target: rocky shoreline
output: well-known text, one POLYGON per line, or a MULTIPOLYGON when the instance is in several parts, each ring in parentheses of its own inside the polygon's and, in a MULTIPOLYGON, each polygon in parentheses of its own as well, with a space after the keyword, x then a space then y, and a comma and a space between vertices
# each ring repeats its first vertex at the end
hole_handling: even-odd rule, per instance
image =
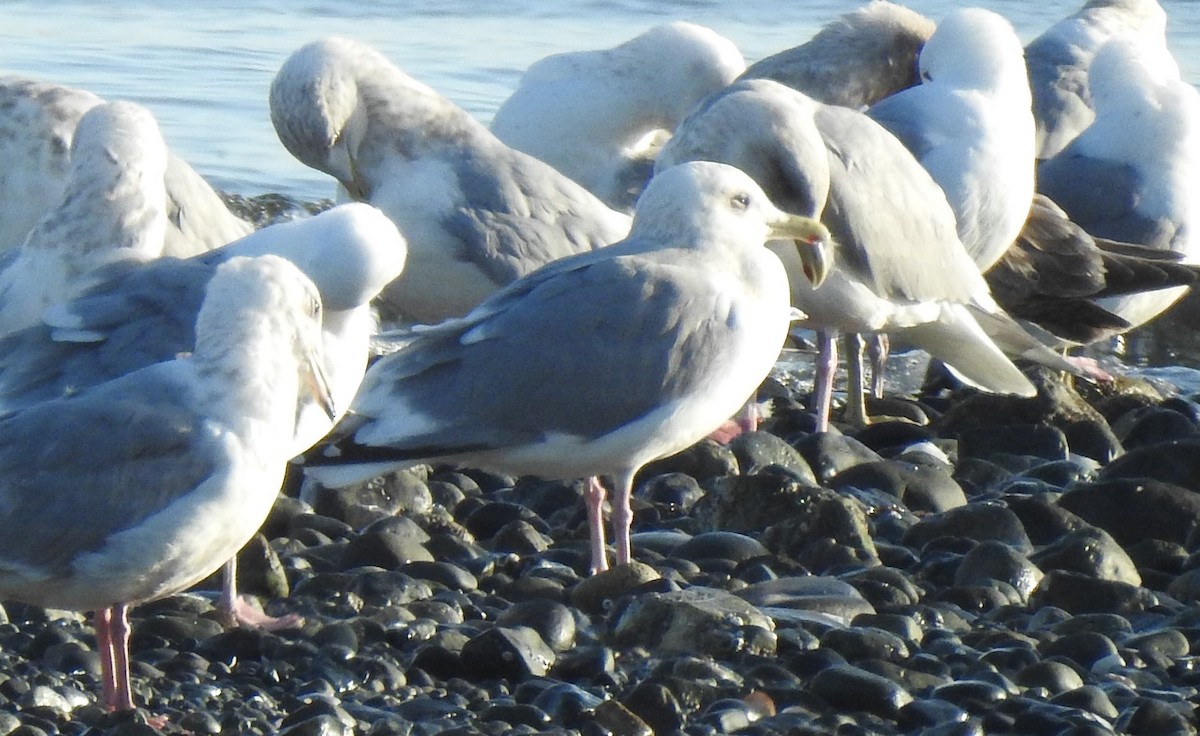
POLYGON ((1040 397, 1024 400, 945 390, 875 404, 874 413, 894 417, 857 432, 815 434, 800 397, 769 381, 774 413, 761 430, 723 446, 709 440, 645 469, 635 501, 635 564, 590 577, 581 484, 515 479, 468 469, 419 469, 339 492, 295 484, 241 558, 243 588, 267 601, 267 612, 303 614, 302 629, 275 633, 221 627, 209 595, 179 595, 132 611, 136 717, 104 715, 95 703, 100 666, 92 630, 83 618, 10 603, 0 626, 0 736, 4 734, 550 734, 1047 734, 1195 734, 1200 666, 1191 642, 1200 642, 1200 471, 1200 411, 1195 403, 1140 382, 1076 389, 1050 373, 1034 370, 1040 397), (146 715, 167 717, 157 730, 146 715))

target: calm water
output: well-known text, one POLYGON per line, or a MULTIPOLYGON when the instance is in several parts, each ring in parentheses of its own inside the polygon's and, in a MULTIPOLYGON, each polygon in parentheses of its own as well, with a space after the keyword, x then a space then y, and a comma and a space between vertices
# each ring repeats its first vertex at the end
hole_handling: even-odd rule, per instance
MULTIPOLYGON (((261 0, 221 0, 170 7, 158 0, 130 0, 120 3, 45 0, 0 3, 0 72, 15 72, 91 90, 103 97, 132 99, 154 111, 172 148, 220 188, 248 196, 277 191, 308 201, 332 196, 330 179, 295 162, 276 139, 267 108, 267 90, 276 70, 295 48, 322 35, 342 34, 370 43, 419 80, 435 88, 486 122, 530 63, 553 52, 613 46, 655 24, 679 18, 709 26, 737 43, 749 62, 804 41, 828 20, 861 4, 847 0, 761 0, 660 2, 653 0, 560 0, 550 3, 461 0, 434 3, 315 1, 286 3, 261 0)), ((1200 342, 1192 338, 1200 321, 1200 301, 1191 311, 1171 322, 1161 323, 1140 340, 1152 364, 1200 366, 1200 342)), ((1160 0, 1169 14, 1169 42, 1189 81, 1200 82, 1200 0, 1160 0)), ((1021 0, 982 0, 978 3, 1007 16, 1026 41, 1082 4, 1021 0)), ((910 0, 909 5, 936 20, 959 4, 944 0, 910 0)), ((1172 378, 1200 392, 1200 372, 1172 378)))

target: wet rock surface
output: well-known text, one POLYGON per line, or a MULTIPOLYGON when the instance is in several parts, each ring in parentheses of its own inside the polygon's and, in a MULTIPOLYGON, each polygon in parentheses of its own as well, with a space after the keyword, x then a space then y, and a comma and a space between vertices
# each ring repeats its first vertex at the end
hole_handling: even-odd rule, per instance
POLYGON ((8 603, 0 615, 0 734, 578 734, 582 736, 674 734, 1010 734, 1015 735, 1196 734, 1200 690, 1200 557, 1197 404, 1136 385, 1073 388, 1049 373, 1037 373, 1044 394, 1029 401, 959 392, 890 399, 888 417, 925 417, 927 425, 890 418, 870 427, 812 435, 802 396, 774 386, 776 410, 760 431, 722 447, 710 441, 644 469, 634 501, 634 563, 592 576, 580 483, 505 477, 468 468, 417 469, 338 492, 309 486, 279 501, 269 522, 243 555, 242 584, 271 614, 298 613, 305 623, 292 631, 224 630, 214 610, 217 577, 199 591, 135 607, 132 644, 136 714, 105 714, 96 703, 100 674, 94 631, 85 616, 8 603))

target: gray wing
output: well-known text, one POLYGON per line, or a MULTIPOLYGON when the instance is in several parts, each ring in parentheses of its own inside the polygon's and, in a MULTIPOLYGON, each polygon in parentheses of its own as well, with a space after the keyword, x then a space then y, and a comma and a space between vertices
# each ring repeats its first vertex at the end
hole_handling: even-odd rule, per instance
POLYGON ((921 98, 922 88, 918 86, 903 91, 884 99, 867 109, 867 115, 884 127, 904 145, 919 162, 940 144, 935 128, 927 124, 928 116, 923 112, 921 98))
POLYGON ((1087 68, 1090 63, 1078 47, 1055 35, 1046 34, 1036 39, 1027 46, 1025 55, 1032 95, 1039 158, 1046 158, 1057 153, 1090 124, 1095 117, 1090 105, 1087 68))
POLYGON ((628 230, 628 221, 609 209, 579 186, 547 165, 522 153, 499 147, 485 151, 481 148, 464 151, 455 161, 456 172, 465 203, 442 225, 463 243, 462 258, 477 263, 496 284, 506 284, 549 262, 571 254, 592 250, 624 238, 628 230))
POLYGON ((498 303, 485 302, 474 316, 426 332, 401 351, 378 361, 369 371, 352 412, 359 412, 351 427, 367 416, 386 414, 391 403, 402 403, 429 420, 427 430, 392 439, 388 446, 421 458, 514 446, 541 439, 547 431, 592 438, 611 432, 695 387, 697 371, 687 369, 720 354, 732 317, 713 308, 710 290, 695 273, 694 253, 658 252, 653 259, 634 254, 598 259, 580 257, 519 291, 500 293, 498 303))
POLYGON ((101 271, 101 281, 75 300, 54 308, 49 316, 53 324, 44 322, 0 339, 0 410, 7 412, 79 391, 192 350, 196 315, 215 266, 201 260, 162 259, 144 264, 116 264, 101 271))
POLYGON ((167 195, 167 213, 170 224, 165 239, 164 254, 179 257, 186 257, 206 252, 249 234, 253 229, 252 225, 233 214, 212 186, 183 160, 170 153, 164 179, 167 195))
POLYGON ((218 468, 221 458, 195 414, 180 407, 177 396, 183 388, 151 369, 106 385, 80 396, 43 403, 0 420, 0 527, 11 532, 0 536, 0 565, 28 566, 52 574, 65 571, 77 554, 100 548, 109 536, 136 525, 195 488, 218 468))
POLYGON ((1058 155, 1039 164, 1037 172, 1038 190, 1056 202, 1070 218, 1093 236, 1167 249, 1177 237, 1178 224, 1169 221, 1145 216, 1138 212, 1141 176, 1133 166, 1087 156, 1076 152, 1073 146, 1069 146, 1058 155))
POLYGON ((829 151, 831 191, 823 220, 841 246, 853 244, 862 266, 860 276, 881 296, 920 301, 937 299, 968 303, 983 285, 978 271, 956 235, 954 216, 940 188, 907 150, 881 127, 857 112, 825 105, 815 117, 829 151))

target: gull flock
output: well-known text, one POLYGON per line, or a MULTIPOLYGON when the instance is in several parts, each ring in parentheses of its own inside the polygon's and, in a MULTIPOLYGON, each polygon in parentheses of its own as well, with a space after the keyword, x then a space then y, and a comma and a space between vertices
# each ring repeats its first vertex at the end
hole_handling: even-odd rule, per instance
MULTIPOLYGON (((1024 47, 1004 17, 973 7, 932 20, 884 0, 876 0, 829 22, 813 39, 748 66, 734 44, 709 29, 682 21, 656 26, 611 49, 561 53, 533 64, 488 127, 360 41, 332 36, 302 46, 282 63, 269 90, 270 115, 281 142, 299 161, 330 176, 344 202, 319 215, 255 229, 164 143, 154 118, 141 106, 40 80, 0 75, 0 530, 0 600, 95 612, 107 709, 131 710, 127 609, 186 589, 226 564, 225 608, 231 624, 293 626, 249 609, 233 588, 232 559, 266 519, 290 459, 302 456, 306 484, 347 485, 415 464, 446 463, 588 483, 584 494, 593 573, 630 561, 630 496, 644 464, 683 450, 734 419, 753 429, 755 395, 796 324, 817 330, 820 353, 811 409, 817 429, 830 428, 837 335, 866 335, 924 349, 975 390, 1030 396, 1037 391, 1015 361, 1030 360, 1102 381, 1103 371, 1062 351, 1143 325, 1170 307, 1200 275, 1192 215, 1200 214, 1200 94, 1183 80, 1165 42, 1166 15, 1154 0, 1093 0, 1024 47), (379 324, 394 328, 386 355, 371 355, 379 324), (606 500, 614 545, 606 545, 606 500)), ((857 367, 842 422, 868 423, 862 366, 857 367)))

